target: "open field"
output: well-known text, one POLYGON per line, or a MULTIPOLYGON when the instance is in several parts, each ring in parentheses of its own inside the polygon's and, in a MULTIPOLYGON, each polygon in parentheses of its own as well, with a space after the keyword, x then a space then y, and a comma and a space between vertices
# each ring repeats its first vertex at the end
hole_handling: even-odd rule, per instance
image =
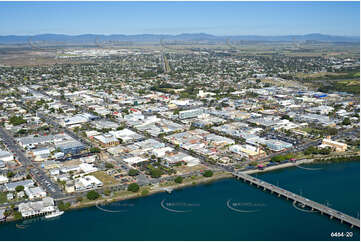
POLYGON ((7 198, 6 193, 2 192, 0 192, 0 203, 6 203, 7 202, 7 198))
POLYGON ((346 74, 348 73, 342 73, 326 72, 319 72, 317 73, 313 73, 309 74, 303 73, 298 73, 297 72, 296 77, 301 78, 315 78, 332 77, 336 77, 336 78, 346 74))
POLYGON ((108 175, 103 171, 99 171, 89 174, 94 176, 102 182, 105 186, 108 185, 113 185, 118 183, 118 181, 114 178, 108 175))
POLYGON ((342 80, 331 82, 330 81, 330 85, 325 86, 325 85, 320 87, 319 90, 325 92, 333 91, 346 92, 358 95, 360 94, 360 80, 358 79, 354 79, 356 80, 342 80))
POLYGON ((164 40, 161 44, 159 41, 153 42, 136 42, 123 45, 96 43, 66 45, 64 44, 53 44, 48 46, 39 44, 35 45, 28 44, 16 45, 0 45, 0 65, 17 66, 51 65, 56 63, 61 64, 91 63, 96 60, 87 58, 83 59, 79 58, 56 58, 63 56, 62 51, 67 51, 77 49, 126 49, 130 51, 159 51, 163 50, 166 53, 193 54, 199 54, 203 51, 212 51, 226 52, 231 55, 236 56, 247 56, 252 55, 268 57, 275 55, 281 55, 299 57, 315 57, 319 56, 354 57, 356 58, 359 54, 359 45, 353 44, 322 43, 290 42, 253 41, 217 42, 212 43, 202 42, 177 42, 170 40, 164 40))

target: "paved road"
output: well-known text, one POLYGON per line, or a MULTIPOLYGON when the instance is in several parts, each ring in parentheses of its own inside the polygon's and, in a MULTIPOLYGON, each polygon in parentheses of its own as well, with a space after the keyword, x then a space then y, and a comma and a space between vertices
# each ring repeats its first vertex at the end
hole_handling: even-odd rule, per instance
POLYGON ((59 188, 57 184, 56 184, 46 175, 44 171, 38 168, 33 165, 31 160, 30 160, 26 157, 21 149, 12 136, 10 136, 1 126, 0 129, 0 136, 2 137, 3 141, 10 151, 14 153, 16 157, 17 160, 26 168, 30 168, 30 174, 39 185, 51 196, 55 198, 57 198, 63 195, 62 191, 59 188), (30 167, 33 166, 33 168, 30 167))
POLYGON ((30 169, 30 173, 33 178, 43 187, 48 194, 55 199, 60 198, 65 196, 65 195, 61 189, 59 188, 58 184, 54 183, 45 172, 41 169, 36 167, 37 168, 34 168, 30 169))
POLYGON ((15 156, 15 157, 25 168, 29 166, 32 162, 26 157, 25 156, 23 152, 16 142, 12 136, 8 134, 6 130, 2 127, 0 127, 0 135, 3 140, 3 141, 6 146, 15 156))
MULTIPOLYGON (((272 154, 254 161, 258 162, 262 162, 270 160, 273 157, 277 155, 281 155, 293 152, 303 151, 304 150, 311 146, 315 146, 320 145, 321 139, 310 142, 299 144, 292 148, 285 151, 272 154)), ((189 151, 181 147, 177 148, 183 152, 187 154, 195 157, 199 159, 201 163, 213 169, 219 170, 220 169, 229 172, 234 172, 234 167, 232 167, 221 165, 213 165, 206 162, 206 158, 202 155, 189 151)), ((92 144, 78 136, 71 131, 67 129, 62 127, 58 124, 45 115, 43 114, 37 114, 51 124, 62 129, 72 137, 90 146, 93 145, 92 144)), ((120 158, 115 157, 109 154, 111 158, 122 164, 122 166, 129 170, 131 167, 120 158)), ((126 127, 134 132, 143 134, 146 138, 148 136, 147 133, 136 129, 133 127, 126 124, 126 127)), ((159 142, 166 143, 173 148, 176 148, 176 146, 170 142, 162 140, 157 137, 151 137, 159 142)), ((75 106, 64 100, 62 100, 56 97, 51 97, 58 100, 64 104, 73 107, 75 106)), ((161 180, 159 179, 150 179, 149 182, 153 184, 161 180)), ((81 110, 85 112, 89 112, 86 108, 82 107, 81 110)), ((141 173, 142 178, 146 177, 145 174, 141 173)), ((170 120, 176 122, 181 123, 179 120, 170 120)), ((46 93, 40 92, 44 95, 49 96, 46 93)), ((252 161, 247 161, 249 162, 244 162, 245 165, 252 161)), ((167 117, 162 117, 169 120, 167 117)), ((339 138, 336 136, 332 138, 339 138)))

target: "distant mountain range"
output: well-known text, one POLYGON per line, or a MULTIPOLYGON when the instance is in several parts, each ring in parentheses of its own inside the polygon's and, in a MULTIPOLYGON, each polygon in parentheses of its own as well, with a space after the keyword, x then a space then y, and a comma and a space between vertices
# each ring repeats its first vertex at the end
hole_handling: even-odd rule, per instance
POLYGON ((315 33, 316 34, 296 35, 272 36, 242 35, 228 36, 218 36, 202 33, 185 33, 183 34, 174 35, 160 34, 148 34, 126 35, 119 34, 109 35, 88 34, 78 35, 52 34, 42 34, 30 36, 31 35, 20 36, 14 35, 0 36, 0 44, 15 44, 36 43, 38 44, 42 42, 47 43, 82 44, 112 42, 149 42, 170 41, 203 41, 214 42, 237 41, 256 41, 261 42, 265 41, 278 42, 299 42, 306 41, 329 42, 335 42, 360 43, 360 36, 339 36, 327 35, 315 33))

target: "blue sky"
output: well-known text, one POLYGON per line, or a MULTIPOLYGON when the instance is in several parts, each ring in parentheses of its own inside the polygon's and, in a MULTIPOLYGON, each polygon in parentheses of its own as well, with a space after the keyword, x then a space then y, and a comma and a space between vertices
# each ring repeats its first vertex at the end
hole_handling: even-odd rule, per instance
POLYGON ((168 34, 191 33, 206 33, 218 35, 276 35, 317 33, 337 35, 347 35, 360 36, 360 2, 354 2, 0 2, 0 35, 29 35, 45 33, 80 34, 92 33, 97 34, 168 34))

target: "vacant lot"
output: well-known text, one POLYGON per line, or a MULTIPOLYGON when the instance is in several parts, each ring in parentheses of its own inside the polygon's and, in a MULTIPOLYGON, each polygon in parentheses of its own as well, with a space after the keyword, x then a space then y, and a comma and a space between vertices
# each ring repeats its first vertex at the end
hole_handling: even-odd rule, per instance
POLYGON ((118 183, 116 179, 110 176, 103 171, 99 171, 89 174, 94 176, 102 182, 103 182, 104 185, 113 185, 118 183))

